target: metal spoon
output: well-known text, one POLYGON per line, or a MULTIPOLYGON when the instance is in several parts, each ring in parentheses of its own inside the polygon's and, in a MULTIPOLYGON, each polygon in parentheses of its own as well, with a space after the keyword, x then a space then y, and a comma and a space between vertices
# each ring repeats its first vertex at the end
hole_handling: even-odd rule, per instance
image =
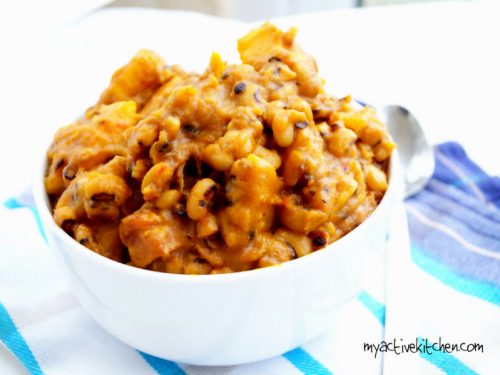
POLYGON ((435 163, 433 150, 426 138, 422 128, 417 120, 406 108, 395 105, 388 105, 378 109, 378 113, 382 121, 386 123, 390 133, 398 146, 398 151, 403 170, 405 187, 404 196, 407 198, 415 194, 425 187, 429 181, 434 171, 435 163))

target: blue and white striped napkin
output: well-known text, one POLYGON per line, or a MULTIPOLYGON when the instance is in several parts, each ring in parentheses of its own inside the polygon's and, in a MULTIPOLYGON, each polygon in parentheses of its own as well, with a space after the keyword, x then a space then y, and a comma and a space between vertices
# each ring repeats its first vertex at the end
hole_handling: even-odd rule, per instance
POLYGON ((400 344, 418 341, 422 350, 412 354, 396 354, 388 351, 384 358, 384 371, 391 374, 500 374, 500 178, 489 176, 470 160, 461 146, 450 141, 435 148, 436 169, 433 178, 423 191, 405 202, 410 237, 405 246, 404 240, 398 242, 408 251, 396 251, 389 254, 385 340, 400 344), (423 348, 425 344, 430 346, 428 351, 423 348))
POLYGON ((113 338, 92 321, 75 299, 47 248, 37 215, 29 196, 8 199, 0 210, 1 245, 0 280, 0 339, 5 347, 15 355, 31 374, 262 374, 266 375, 301 374, 434 374, 500 374, 500 179, 488 176, 470 161, 457 143, 447 143, 436 147, 437 166, 433 179, 426 189, 405 203, 410 231, 408 238, 404 205, 398 207, 387 246, 371 259, 373 274, 367 274, 366 287, 357 298, 335 311, 335 322, 328 332, 304 346, 276 358, 247 365, 226 367, 203 367, 178 364, 139 352, 113 338), (398 353, 390 350, 390 343, 404 344, 438 344, 481 344, 484 351, 469 351, 398 353))

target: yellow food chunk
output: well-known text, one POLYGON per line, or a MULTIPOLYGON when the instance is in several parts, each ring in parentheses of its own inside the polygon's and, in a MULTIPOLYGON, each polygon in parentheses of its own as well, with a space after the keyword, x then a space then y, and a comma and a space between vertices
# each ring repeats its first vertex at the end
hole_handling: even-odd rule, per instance
POLYGON ((291 195, 284 198, 283 201, 280 218, 284 225, 288 228, 294 231, 307 234, 327 220, 329 216, 324 212, 319 210, 306 208, 300 203, 300 199, 296 196, 291 195))
POLYGON ((133 100, 140 109, 150 98, 154 92, 168 77, 168 73, 164 68, 165 64, 162 58, 153 52, 145 50, 140 50, 129 63, 114 73, 110 84, 101 96, 99 103, 108 104, 121 101, 133 100))
POLYGON ((230 247, 244 245, 257 233, 269 230, 274 220, 274 205, 280 200, 278 195, 281 184, 273 166, 265 160, 253 154, 235 162, 231 170, 231 181, 226 188, 226 198, 231 205, 220 212, 221 230, 225 243, 230 247))
POLYGON ((123 219, 120 225, 119 231, 121 240, 127 247, 133 264, 138 267, 144 267, 150 264, 154 260, 160 257, 167 257, 170 253, 183 247, 187 246, 187 239, 181 223, 176 219, 167 211, 161 214, 153 210, 145 209, 141 209, 123 219))
POLYGON ((329 152, 338 157, 344 156, 348 154, 351 147, 357 139, 356 133, 344 127, 340 127, 335 129, 327 139, 327 148, 329 152))
POLYGON ((366 168, 366 175, 365 180, 368 188, 372 190, 384 192, 387 188, 387 178, 385 173, 375 165, 368 165, 366 168))
POLYGON ((199 238, 204 238, 212 235, 218 231, 218 226, 216 218, 214 215, 208 215, 197 221, 196 231, 198 239, 199 238))
POLYGON ((292 29, 285 33, 278 29, 273 25, 269 23, 264 23, 261 27, 254 29, 238 41, 238 49, 241 59, 244 63, 252 65, 258 70, 268 61, 273 58, 281 59, 289 68, 297 74, 297 82, 303 95, 310 96, 316 96, 321 90, 321 81, 317 75, 317 67, 315 61, 308 55, 303 52, 294 42, 294 38, 296 33, 296 29, 292 29))

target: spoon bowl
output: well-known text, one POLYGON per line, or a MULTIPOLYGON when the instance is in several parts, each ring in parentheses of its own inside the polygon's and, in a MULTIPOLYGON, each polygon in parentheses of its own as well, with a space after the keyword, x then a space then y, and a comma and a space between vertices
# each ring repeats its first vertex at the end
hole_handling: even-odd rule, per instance
POLYGON ((404 107, 396 105, 387 105, 378 110, 381 120, 387 124, 390 133, 398 146, 398 151, 404 177, 404 196, 407 198, 415 194, 425 187, 433 175, 435 164, 433 149, 427 139, 421 126, 413 114, 404 107))

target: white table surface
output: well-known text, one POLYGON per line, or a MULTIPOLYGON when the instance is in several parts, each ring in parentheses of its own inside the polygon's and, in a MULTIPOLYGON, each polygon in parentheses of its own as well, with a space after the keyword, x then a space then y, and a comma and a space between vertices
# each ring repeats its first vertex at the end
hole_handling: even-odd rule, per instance
MULTIPOLYGON (((371 103, 401 103, 414 112, 420 120, 432 143, 454 140, 462 143, 471 157, 490 173, 500 175, 500 117, 497 110, 500 99, 500 57, 499 48, 500 26, 500 1, 473 1, 460 3, 453 2, 343 10, 288 17, 275 21, 281 26, 297 25, 300 29, 298 38, 304 49, 317 58, 321 76, 326 77, 329 91, 339 96, 348 93, 371 103)), ((2 131, 7 133, 0 148, 0 159, 8 180, 0 185, 0 199, 15 194, 29 185, 34 171, 34 162, 42 155, 41 150, 57 128, 76 117, 95 100, 114 69, 125 62, 137 48, 146 47, 157 49, 169 63, 178 63, 199 71, 207 64, 211 49, 220 51, 229 61, 236 61, 235 39, 252 26, 225 20, 214 22, 206 17, 133 9, 111 9, 99 11, 52 35, 30 30, 9 39, 10 59, 2 59, 0 94, 3 112, 2 131), (185 17, 192 17, 188 23, 192 32, 185 33, 181 43, 178 37, 179 22, 187 23, 185 17)), ((0 345, 0 374, 23 374, 25 369, 0 345)))

